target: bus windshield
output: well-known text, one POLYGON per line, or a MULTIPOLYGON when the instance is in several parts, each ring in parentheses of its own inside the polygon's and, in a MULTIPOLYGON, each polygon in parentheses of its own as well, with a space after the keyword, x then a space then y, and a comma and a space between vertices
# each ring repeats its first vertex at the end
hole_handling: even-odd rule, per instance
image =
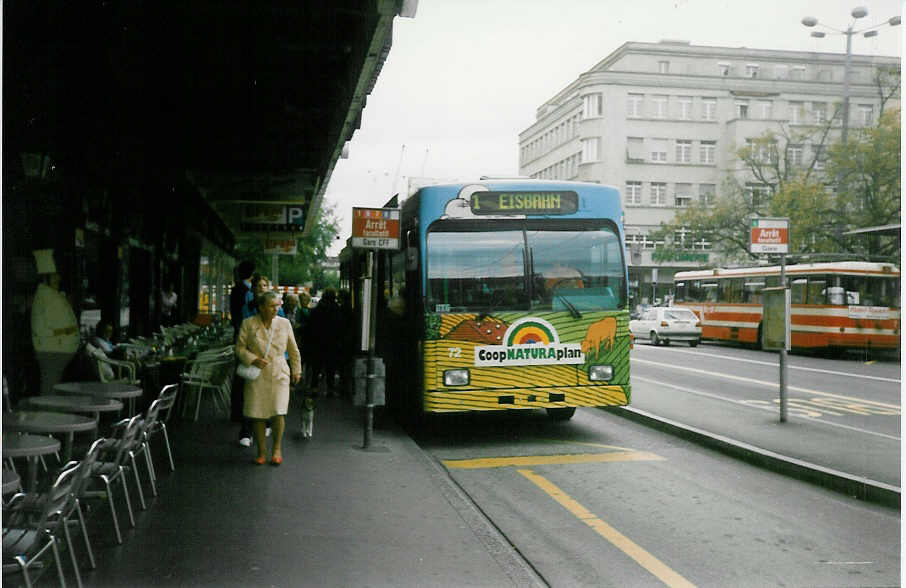
POLYGON ((604 221, 497 221, 492 225, 455 221, 439 223, 428 232, 427 243, 428 309, 434 311, 465 311, 536 310, 580 312, 622 308, 625 304, 625 285, 623 267, 623 248, 614 226, 604 221))

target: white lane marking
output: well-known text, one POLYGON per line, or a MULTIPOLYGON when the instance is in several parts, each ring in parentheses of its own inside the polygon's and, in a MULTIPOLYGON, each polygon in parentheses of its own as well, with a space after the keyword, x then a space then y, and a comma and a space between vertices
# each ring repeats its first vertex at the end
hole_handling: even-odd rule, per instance
MULTIPOLYGON (((721 396, 651 379, 633 375, 632 379, 675 389, 695 395, 702 396, 748 407, 760 410, 767 410, 773 412, 777 410, 777 406, 763 406, 721 396)), ((814 417, 802 416, 801 418, 829 426, 853 431, 881 437, 897 441, 901 441, 901 437, 898 437, 830 421, 814 417)))
MULTIPOLYGON (((792 369, 822 373, 833 375, 875 380, 894 383, 901 383, 900 379, 889 378, 857 374, 800 366, 788 365, 788 369, 792 369)), ((771 362, 747 359, 729 356, 709 354, 707 353, 671 348, 667 347, 659 349, 659 351, 668 351, 703 356, 711 358, 724 359, 774 367, 778 366, 777 362, 771 362)), ((635 349, 645 349, 640 346, 635 349)))
MULTIPOLYGON (((631 362, 651 364, 663 368, 674 369, 692 372, 724 379, 730 379, 772 388, 776 388, 779 382, 773 381, 765 381, 723 373, 704 370, 671 364, 666 364, 654 361, 632 358, 631 362)), ((879 402, 865 399, 831 393, 805 388, 794 386, 788 386, 787 389, 809 394, 841 399, 849 401, 895 409, 899 410, 901 407, 897 405, 879 402)))

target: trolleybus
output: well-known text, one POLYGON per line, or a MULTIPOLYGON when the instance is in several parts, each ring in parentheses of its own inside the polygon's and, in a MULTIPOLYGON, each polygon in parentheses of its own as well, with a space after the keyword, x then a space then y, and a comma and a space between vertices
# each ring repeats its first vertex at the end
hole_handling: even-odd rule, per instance
MULTIPOLYGON (((894 264, 855 261, 787 265, 785 269, 791 292, 791 346, 797 348, 854 348, 897 349, 900 341, 900 271, 894 264)), ((744 342, 759 345, 761 341, 762 315, 761 289, 780 286, 780 266, 677 272, 674 277, 675 295, 674 304, 692 309, 700 317, 703 339, 744 342)))
MULTIPOLYGON (((402 249, 380 257, 378 288, 377 350, 387 364, 387 403, 403 413, 432 413, 544 408, 553 419, 568 420, 579 406, 627 405, 630 399, 627 271, 624 256, 621 200, 617 189, 596 184, 525 180, 486 180, 475 182, 421 187, 402 203, 400 218, 402 249)), ((354 288, 355 275, 361 275, 362 249, 341 253, 341 282, 354 288)))

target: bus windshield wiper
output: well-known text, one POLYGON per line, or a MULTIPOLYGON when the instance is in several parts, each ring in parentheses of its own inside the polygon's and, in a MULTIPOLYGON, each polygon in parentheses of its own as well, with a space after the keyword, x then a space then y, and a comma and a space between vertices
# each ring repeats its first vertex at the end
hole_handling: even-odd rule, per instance
POLYGON ((577 319, 582 318, 582 315, 575 305, 561 292, 557 291, 555 293, 559 300, 562 301, 569 311, 572 317, 577 319))

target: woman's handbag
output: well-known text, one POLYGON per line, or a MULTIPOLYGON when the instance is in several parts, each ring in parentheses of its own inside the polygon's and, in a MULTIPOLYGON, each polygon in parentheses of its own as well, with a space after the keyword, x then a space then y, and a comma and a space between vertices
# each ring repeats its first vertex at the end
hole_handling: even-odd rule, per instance
MULTIPOLYGON (((237 366, 236 371, 237 375, 246 380, 254 380, 258 378, 261 372, 261 369, 253 365, 245 365, 240 362, 237 366)), ((273 335, 273 326, 272 324, 266 350, 264 356, 266 357, 269 351, 273 335)))
POLYGON ((261 372, 261 369, 256 366, 252 365, 246 365, 239 363, 236 369, 236 373, 242 378, 248 380, 253 380, 257 379, 261 372))

